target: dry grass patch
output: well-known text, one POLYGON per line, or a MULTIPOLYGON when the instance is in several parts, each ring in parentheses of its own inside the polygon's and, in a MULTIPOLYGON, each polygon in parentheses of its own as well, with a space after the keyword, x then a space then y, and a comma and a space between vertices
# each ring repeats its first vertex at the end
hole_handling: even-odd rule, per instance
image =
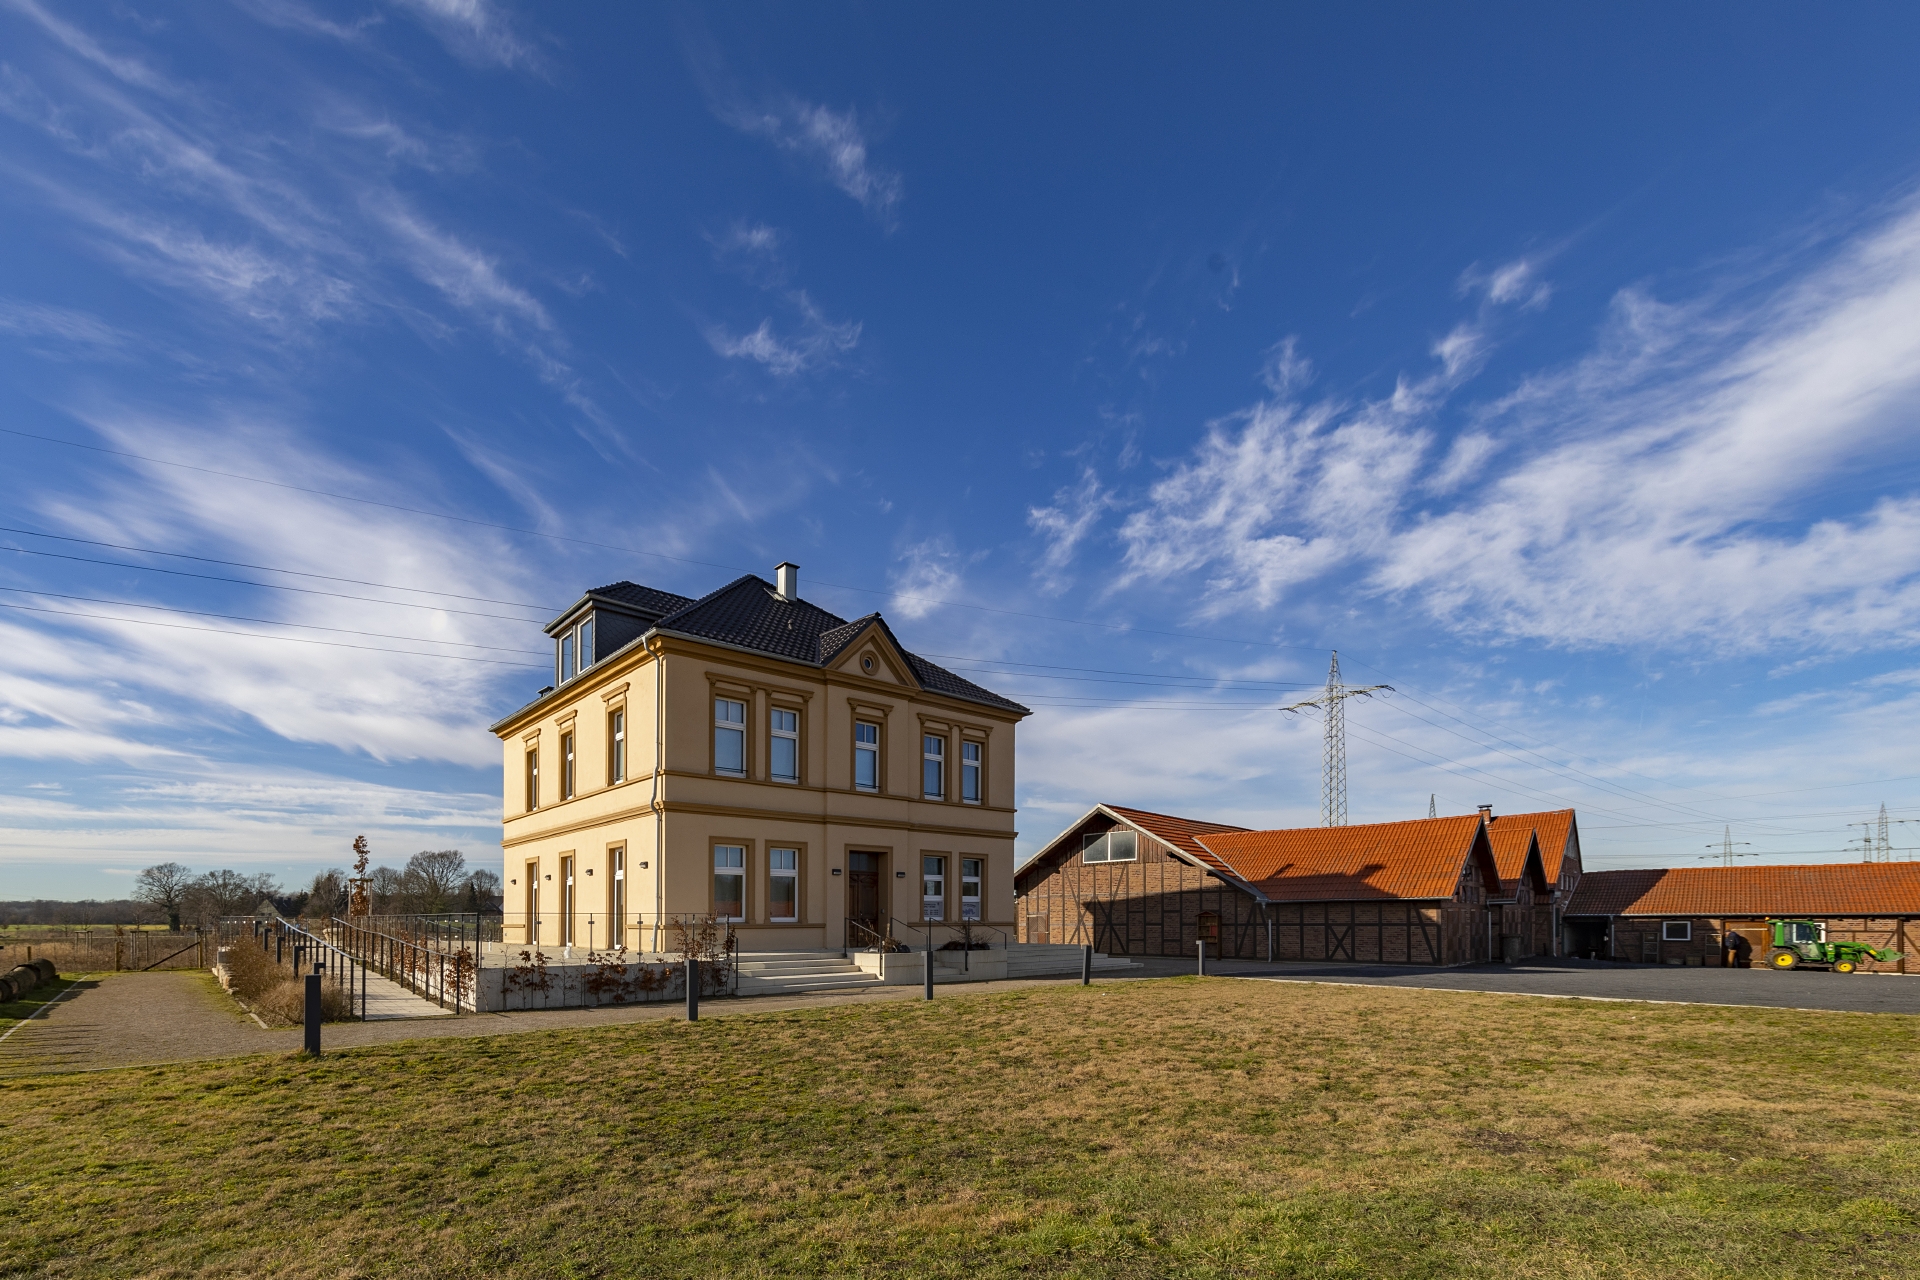
POLYGON ((16 1083, 0 1156, 17 1181, 0 1247, 0 1275, 559 1276, 1900 1276, 1920 1274, 1920 1118, 1912 1021, 1898 1017, 1535 1000, 1482 994, 1181 979, 797 1012, 390 1046, 306 1061, 257 1059, 16 1083))

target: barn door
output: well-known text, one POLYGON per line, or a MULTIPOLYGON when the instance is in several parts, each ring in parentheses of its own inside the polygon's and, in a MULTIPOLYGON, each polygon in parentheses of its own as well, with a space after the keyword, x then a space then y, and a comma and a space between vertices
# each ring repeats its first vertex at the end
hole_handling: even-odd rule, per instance
POLYGON ((1119 913, 1112 902, 1096 900, 1088 904, 1092 915, 1094 926, 1094 946, 1096 951, 1110 955, 1121 955, 1128 954, 1126 933, 1119 913))
POLYGON ((1326 926, 1327 941, 1326 946, 1326 957, 1330 960, 1334 959, 1355 960, 1353 924, 1337 925, 1329 922, 1326 926))

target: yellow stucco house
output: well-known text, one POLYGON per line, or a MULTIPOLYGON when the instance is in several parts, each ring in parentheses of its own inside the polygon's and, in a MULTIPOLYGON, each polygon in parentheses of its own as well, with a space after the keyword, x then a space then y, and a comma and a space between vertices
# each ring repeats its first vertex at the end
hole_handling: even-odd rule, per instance
POLYGON ((797 565, 781 564, 772 583, 746 575, 697 600, 625 581, 590 591, 545 628, 555 642, 555 685, 493 726, 504 751, 504 942, 543 949, 660 951, 662 930, 677 918, 709 917, 731 927, 744 951, 788 952, 864 948, 888 933, 915 946, 952 939, 966 920, 983 935, 1014 932, 1015 734, 1028 709, 909 652, 877 613, 848 622, 800 598, 797 565))

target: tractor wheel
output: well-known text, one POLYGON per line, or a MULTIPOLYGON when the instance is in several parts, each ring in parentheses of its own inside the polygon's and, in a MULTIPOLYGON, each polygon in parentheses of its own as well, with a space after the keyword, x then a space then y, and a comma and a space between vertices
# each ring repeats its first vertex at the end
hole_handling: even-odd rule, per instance
POLYGON ((1856 971, 1856 963, 1851 960, 1842 959, 1834 962, 1832 966, 1832 972, 1839 974, 1850 974, 1856 971))
POLYGON ((1779 949, 1774 952, 1770 958, 1771 967, 1780 970, 1787 970, 1796 967, 1800 962, 1800 958, 1797 953, 1786 949, 1779 949))

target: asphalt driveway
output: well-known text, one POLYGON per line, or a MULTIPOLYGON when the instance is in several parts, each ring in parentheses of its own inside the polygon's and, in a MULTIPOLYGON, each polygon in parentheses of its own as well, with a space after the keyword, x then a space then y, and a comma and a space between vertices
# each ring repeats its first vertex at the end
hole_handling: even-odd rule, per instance
POLYGON ((1440 968, 1364 964, 1220 962, 1208 965, 1210 974, 1258 979, 1336 983, 1615 1000, 1633 1000, 1878 1013, 1920 1014, 1920 975, 1838 974, 1809 970, 1778 972, 1766 969, 1694 968, 1537 959, 1522 964, 1440 968))

